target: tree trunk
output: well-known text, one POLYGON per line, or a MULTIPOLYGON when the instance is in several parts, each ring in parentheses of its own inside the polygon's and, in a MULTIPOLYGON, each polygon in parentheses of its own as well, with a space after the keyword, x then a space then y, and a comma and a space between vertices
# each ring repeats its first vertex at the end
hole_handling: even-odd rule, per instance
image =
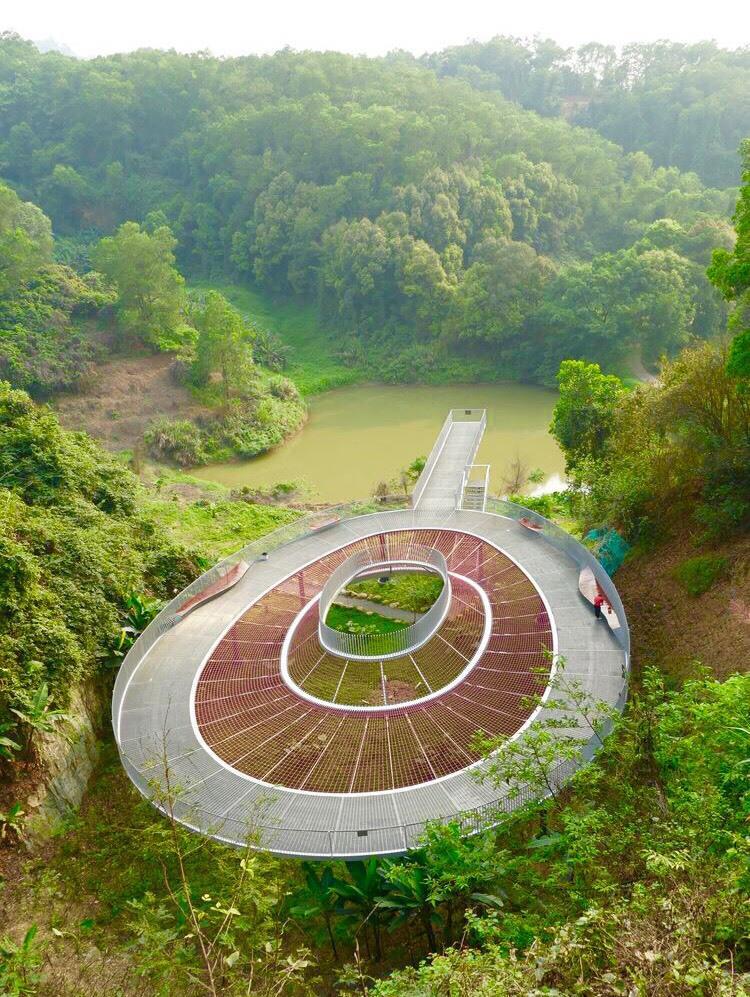
POLYGON ((382 958, 381 933, 381 927, 379 922, 376 918, 373 923, 373 930, 375 949, 375 961, 380 962, 382 958))
POLYGON ((429 946, 430 952, 437 952, 437 943, 432 923, 430 918, 430 914, 429 910, 424 910, 421 915, 429 946))
POLYGON ((332 930, 330 915, 325 915, 325 921, 327 930, 334 958, 338 961, 338 954, 334 936, 332 930))

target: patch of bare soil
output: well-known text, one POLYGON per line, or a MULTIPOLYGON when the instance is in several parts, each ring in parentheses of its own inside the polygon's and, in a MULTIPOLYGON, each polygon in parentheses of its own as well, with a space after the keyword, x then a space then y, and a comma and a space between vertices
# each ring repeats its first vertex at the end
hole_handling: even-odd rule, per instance
POLYGON ((101 441, 106 448, 113 451, 134 449, 141 440, 144 432, 156 417, 165 416, 171 419, 192 419, 209 414, 209 410, 197 404, 187 388, 174 382, 169 370, 174 358, 169 355, 159 354, 115 359, 96 364, 86 386, 79 393, 59 395, 53 403, 62 424, 68 429, 85 431, 101 441))
POLYGON ((656 663, 676 678, 683 679, 696 673, 696 661, 709 668, 721 680, 734 673, 750 671, 750 537, 736 538, 708 549, 696 547, 691 533, 687 529, 646 555, 637 556, 618 571, 615 580, 627 611, 633 643, 634 660, 637 666, 656 663), (674 576, 675 567, 687 559, 705 552, 727 557, 727 572, 706 593, 692 598, 674 576))
MULTIPOLYGON (((390 704, 409 702, 415 699, 420 695, 412 684, 399 680, 386 680, 385 689, 386 701, 390 704)), ((369 702, 374 705, 382 705, 383 699, 383 690, 379 688, 372 691, 369 702)))

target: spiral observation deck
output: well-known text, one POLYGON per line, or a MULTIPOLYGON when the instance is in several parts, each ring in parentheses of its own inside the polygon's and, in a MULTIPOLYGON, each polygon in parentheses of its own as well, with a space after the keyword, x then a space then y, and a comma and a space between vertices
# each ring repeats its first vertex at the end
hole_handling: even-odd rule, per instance
MULTIPOLYGON (((460 478, 479 445, 461 424, 457 448, 444 428, 415 491, 417 507, 378 513, 351 508, 293 523, 209 572, 164 609, 131 650, 118 676, 113 702, 114 729, 123 764, 139 790, 172 813, 187 826, 233 844, 250 842, 280 853, 312 857, 345 857, 402 852, 417 843, 427 821, 458 818, 469 831, 534 795, 528 787, 495 786, 480 778, 485 763, 476 751, 476 732, 499 738, 523 738, 533 720, 554 714, 545 704, 560 655, 566 659, 565 676, 579 681, 595 698, 621 708, 625 701, 628 667, 628 627, 615 634, 596 620, 577 590, 580 567, 591 567, 624 624, 624 612, 611 581, 591 555, 568 535, 537 517, 538 533, 518 523, 534 514, 505 502, 490 512, 461 509, 460 478), (446 607, 416 648, 381 656, 333 654, 320 640, 318 602, 329 578, 358 555, 363 563, 418 562, 416 551, 432 551, 448 572, 446 607)), ((591 756, 598 741, 583 721, 572 733, 581 742, 581 761, 591 756)), ((577 763, 565 761, 552 774, 560 783, 570 776, 577 763)), ((556 688, 555 708, 566 693, 556 688)))

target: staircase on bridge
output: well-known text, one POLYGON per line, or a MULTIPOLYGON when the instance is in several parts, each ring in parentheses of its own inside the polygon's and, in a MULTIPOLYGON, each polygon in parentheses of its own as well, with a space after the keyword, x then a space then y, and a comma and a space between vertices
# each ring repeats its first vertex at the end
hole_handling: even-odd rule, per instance
POLYGON ((479 409, 456 409, 451 411, 446 419, 413 492, 412 507, 431 511, 452 510, 459 508, 484 510, 486 499, 488 465, 481 465, 483 473, 480 478, 473 474, 473 463, 486 426, 486 411, 479 409))
POLYGON ((469 510, 484 512, 488 493, 489 465, 470 465, 465 468, 461 489, 461 502, 459 508, 469 510))

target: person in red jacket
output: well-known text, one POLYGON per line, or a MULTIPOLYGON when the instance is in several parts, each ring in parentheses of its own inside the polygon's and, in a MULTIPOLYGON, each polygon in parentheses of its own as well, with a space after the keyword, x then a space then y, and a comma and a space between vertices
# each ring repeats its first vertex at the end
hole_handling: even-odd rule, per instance
POLYGON ((605 602, 603 595, 599 591, 594 599, 594 603, 595 615, 596 619, 602 619, 602 608, 605 602))

